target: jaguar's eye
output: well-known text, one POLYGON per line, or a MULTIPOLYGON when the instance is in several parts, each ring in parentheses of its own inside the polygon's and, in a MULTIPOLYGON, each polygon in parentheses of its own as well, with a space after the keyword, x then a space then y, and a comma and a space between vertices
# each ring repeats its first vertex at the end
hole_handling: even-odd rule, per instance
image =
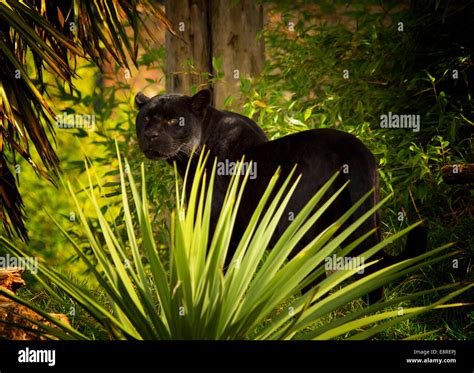
POLYGON ((179 122, 178 121, 177 119, 171 119, 167 121, 167 124, 170 125, 175 125, 179 122))

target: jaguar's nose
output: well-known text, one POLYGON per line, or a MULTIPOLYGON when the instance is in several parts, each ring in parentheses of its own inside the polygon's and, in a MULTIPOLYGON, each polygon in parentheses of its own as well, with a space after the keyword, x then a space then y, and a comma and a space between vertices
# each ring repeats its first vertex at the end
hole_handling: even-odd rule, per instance
POLYGON ((159 138, 159 134, 155 133, 150 133, 152 134, 147 134, 146 136, 149 141, 153 141, 158 139, 159 138))

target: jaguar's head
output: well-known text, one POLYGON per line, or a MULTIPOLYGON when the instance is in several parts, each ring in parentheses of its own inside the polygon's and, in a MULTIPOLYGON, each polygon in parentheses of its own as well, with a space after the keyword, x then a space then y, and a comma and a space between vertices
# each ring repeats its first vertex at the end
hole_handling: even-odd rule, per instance
POLYGON ((176 94, 165 94, 149 98, 140 92, 135 96, 135 102, 139 109, 136 121, 136 128, 139 145, 141 150, 149 159, 158 160, 171 158, 182 153, 189 155, 193 149, 199 147, 201 142, 202 124, 211 100, 211 93, 208 89, 199 91, 193 97, 176 94))

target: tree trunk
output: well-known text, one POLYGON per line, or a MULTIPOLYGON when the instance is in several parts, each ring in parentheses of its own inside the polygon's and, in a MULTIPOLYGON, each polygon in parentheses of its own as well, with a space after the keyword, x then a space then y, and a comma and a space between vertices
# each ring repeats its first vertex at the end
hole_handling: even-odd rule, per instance
POLYGON ((223 64, 221 70, 224 74, 224 79, 217 82, 214 86, 214 96, 216 107, 222 107, 225 99, 229 96, 240 97, 240 77, 257 76, 262 72, 264 65, 264 47, 263 38, 257 40, 258 33, 263 29, 263 10, 261 5, 256 5, 254 1, 247 0, 233 1, 222 0, 213 2, 213 7, 211 12, 212 46, 212 52, 215 57, 223 56, 223 64))
POLYGON ((176 93, 191 94, 192 86, 201 87, 207 85, 209 75, 215 76, 217 72, 213 70, 212 57, 224 59, 220 71, 224 74, 222 79, 217 81, 212 85, 213 91, 213 102, 216 107, 222 107, 226 98, 231 95, 237 98, 240 96, 240 77, 258 76, 264 67, 264 46, 263 39, 257 40, 257 36, 263 27, 263 10, 262 5, 256 5, 254 1, 246 0, 235 1, 223 0, 212 0, 208 1, 196 0, 167 0, 166 5, 166 14, 174 26, 179 38, 167 33, 166 39, 167 61, 166 67, 167 85, 167 91, 176 93), (192 60, 194 69, 185 68, 187 60, 192 60))
POLYGON ((206 76, 202 76, 201 73, 209 73, 211 62, 211 46, 209 42, 210 38, 209 33, 210 29, 209 20, 209 2, 205 0, 167 0, 165 6, 166 16, 170 19, 179 37, 174 36, 170 33, 166 31, 166 88, 168 92, 175 93, 190 94, 192 86, 204 86, 208 83, 206 76), (192 60, 193 69, 186 65, 186 61, 192 60))

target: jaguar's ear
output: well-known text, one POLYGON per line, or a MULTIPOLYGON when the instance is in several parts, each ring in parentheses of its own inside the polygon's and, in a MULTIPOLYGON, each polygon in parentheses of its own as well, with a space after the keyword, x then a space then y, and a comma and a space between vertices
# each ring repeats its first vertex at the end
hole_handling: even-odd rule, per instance
POLYGON ((200 116, 204 116, 205 113, 207 109, 211 102, 211 92, 209 89, 205 89, 200 91, 193 96, 191 98, 191 106, 193 111, 200 116))
POLYGON ((135 103, 139 109, 140 108, 150 99, 141 92, 139 92, 135 97, 135 103))

